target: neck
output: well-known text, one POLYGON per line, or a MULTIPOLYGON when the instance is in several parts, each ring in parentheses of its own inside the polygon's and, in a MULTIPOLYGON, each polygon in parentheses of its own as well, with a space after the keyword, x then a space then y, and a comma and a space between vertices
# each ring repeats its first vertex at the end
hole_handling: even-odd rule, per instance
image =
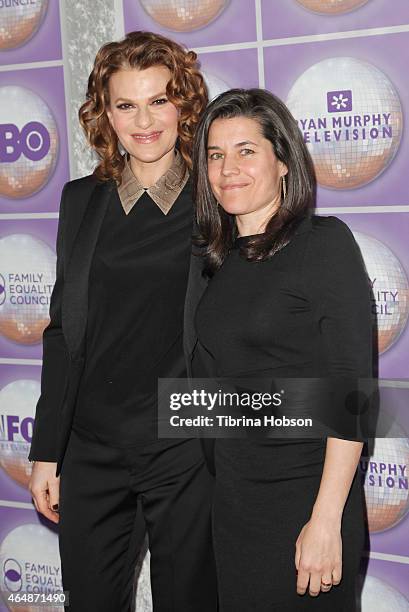
POLYGON ((159 159, 153 162, 144 162, 131 155, 130 158, 130 166, 133 173, 143 187, 148 188, 153 186, 170 168, 174 162, 175 154, 175 149, 172 149, 159 159))
POLYGON ((280 203, 278 200, 275 200, 266 207, 264 207, 260 210, 253 211, 253 212, 241 215, 236 215, 235 218, 239 236, 248 236, 263 233, 268 223, 279 207, 280 203))

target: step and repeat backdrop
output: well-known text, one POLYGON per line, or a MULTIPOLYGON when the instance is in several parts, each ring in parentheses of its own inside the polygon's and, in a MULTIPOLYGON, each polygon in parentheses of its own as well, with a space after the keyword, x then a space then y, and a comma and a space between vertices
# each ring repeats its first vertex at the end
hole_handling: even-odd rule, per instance
MULTIPOLYGON (((379 376, 387 381, 384 396, 394 406, 396 437, 376 439, 363 456, 359 466, 365 490, 370 538, 362 564, 362 612, 409 612, 409 495, 408 480, 409 450, 408 361, 409 269, 409 191, 406 184, 409 165, 407 126, 409 79, 406 60, 409 43, 409 3, 405 0, 121 0, 78 2, 51 0, 0 0, 0 590, 12 593, 23 591, 54 593, 62 588, 56 529, 35 512, 27 487, 31 467, 27 460, 36 402, 39 396, 42 352, 41 336, 48 319, 49 301, 55 277, 55 243, 61 187, 66 181, 92 169, 92 160, 82 143, 74 121, 95 52, 101 44, 130 30, 151 30, 169 36, 198 52, 211 97, 231 87, 266 87, 286 101, 296 120, 312 155, 318 178, 318 213, 339 215, 352 229, 362 251, 373 289, 373 312, 379 351, 379 376), (111 19, 103 15, 102 5, 110 11, 111 19)), ((137 611, 151 611, 146 568, 139 579, 137 611)), ((2 601, 0 611, 15 609, 2 601)), ((28 604, 23 610, 32 612, 38 609, 28 604)))

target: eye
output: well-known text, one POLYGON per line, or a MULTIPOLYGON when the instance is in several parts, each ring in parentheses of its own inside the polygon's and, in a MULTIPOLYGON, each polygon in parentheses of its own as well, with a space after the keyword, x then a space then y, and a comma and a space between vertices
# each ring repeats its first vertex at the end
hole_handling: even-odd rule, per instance
POLYGON ((210 153, 208 157, 209 160, 217 160, 222 158, 222 154, 217 152, 213 152, 215 153, 210 153))
POLYGON ((162 105, 169 101, 166 99, 168 98, 162 98, 155 100, 151 103, 154 105, 162 105))
POLYGON ((127 109, 132 108, 132 105, 128 103, 122 103, 116 106, 116 107, 121 110, 129 110, 127 109))
POLYGON ((240 150, 240 154, 243 156, 247 156, 254 153, 254 151, 248 148, 245 148, 240 150))

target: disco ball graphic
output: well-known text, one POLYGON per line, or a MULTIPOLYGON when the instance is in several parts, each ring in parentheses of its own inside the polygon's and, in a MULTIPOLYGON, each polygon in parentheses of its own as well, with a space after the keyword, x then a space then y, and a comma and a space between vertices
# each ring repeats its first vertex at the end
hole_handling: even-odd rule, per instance
POLYGON ((39 191, 48 181, 54 170, 58 156, 59 140, 56 122, 48 105, 36 94, 30 90, 19 86, 5 86, 0 88, 0 195, 13 199, 27 197, 39 191))
POLYGON ((142 7, 155 22, 167 29, 179 32, 188 32, 202 28, 214 21, 226 8, 231 0, 140 0, 142 7))
MULTIPOLYGON (((364 487, 367 510, 368 526, 370 533, 381 532, 396 526, 407 514, 409 510, 409 492, 407 486, 407 481, 409 470, 409 440, 405 437, 397 438, 376 438, 374 442, 374 450, 370 457, 362 455, 360 463, 361 474, 365 477, 364 487)), ((403 431, 397 424, 393 425, 400 431, 400 435, 404 435, 403 431)))
POLYGON ((40 393, 40 383, 33 380, 17 380, 0 389, 0 465, 13 480, 22 486, 27 487, 31 472, 31 465, 28 458, 32 435, 32 430, 36 406, 40 393))
POLYGON ((378 347, 379 355, 383 353, 395 343, 403 332, 407 324, 409 312, 409 285, 407 276, 401 263, 388 246, 373 237, 357 232, 352 232, 361 250, 368 274, 372 284, 373 301, 373 313, 374 323, 377 327, 378 335, 378 347))
POLYGON ((316 13, 332 15, 336 15, 348 12, 358 8, 362 6, 368 2, 368 0, 297 0, 297 2, 307 9, 316 13))
MULTIPOLYGON (((364 579, 364 583, 361 595, 360 608, 361 612, 409 612, 409 601, 405 596, 385 581, 367 574, 364 579)), ((360 603, 357 600, 357 605, 360 603)))
POLYGON ((310 67, 297 79, 288 96, 287 104, 293 115, 297 120, 314 162, 318 181, 322 187, 333 189, 352 189, 365 185, 377 177, 389 166, 399 147, 402 134, 403 119, 401 105, 397 92, 388 77, 376 67, 364 61, 349 57, 337 57, 324 60, 310 67))
POLYGON ((9 1, 1 2, 0 21, 0 50, 12 49, 21 46, 34 36, 41 25, 47 10, 48 0, 35 0, 35 2, 25 2, 17 3, 9 1))
POLYGON ((3 304, 6 298, 5 285, 5 281, 1 274, 0 277, 0 305, 3 304))
POLYGON ((212 100, 220 94, 232 88, 223 80, 207 71, 201 71, 203 76, 208 90, 209 100, 210 101, 212 100))
MULTIPOLYGON (((58 536, 53 532, 40 524, 25 524, 12 529, 5 537, 0 545, 0 566, 1 570, 0 585, 0 591, 13 593, 22 592, 34 592, 48 594, 54 594, 62 592, 61 572, 58 542, 58 536)), ((23 606, 7 603, 7 609, 13 612, 41 612, 45 609, 50 612, 59 612, 64 608, 57 606, 43 607, 28 604, 23 606)))
POLYGON ((6 338, 20 344, 35 344, 41 341, 43 331, 49 320, 49 306, 50 298, 55 279, 55 268, 56 256, 52 249, 42 240, 26 234, 13 234, 0 239, 0 258, 1 274, 5 281, 5 299, 0 306, 0 334, 6 338))

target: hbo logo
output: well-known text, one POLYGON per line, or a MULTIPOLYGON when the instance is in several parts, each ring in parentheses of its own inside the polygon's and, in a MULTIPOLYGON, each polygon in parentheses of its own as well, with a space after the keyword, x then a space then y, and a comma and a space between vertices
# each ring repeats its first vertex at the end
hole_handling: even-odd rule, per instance
POLYGON ((11 123, 0 124, 0 163, 8 162, 8 163, 17 161, 21 155, 32 161, 38 161, 44 158, 50 150, 51 139, 48 130, 40 123, 36 121, 31 121, 24 126, 20 131, 16 125, 11 123))
POLYGON ((51 110, 48 105, 39 95, 25 87, 10 85, 0 86, 0 197, 15 199, 25 198, 33 195, 43 188, 50 179, 57 162, 59 145, 59 136, 56 122, 51 110))

